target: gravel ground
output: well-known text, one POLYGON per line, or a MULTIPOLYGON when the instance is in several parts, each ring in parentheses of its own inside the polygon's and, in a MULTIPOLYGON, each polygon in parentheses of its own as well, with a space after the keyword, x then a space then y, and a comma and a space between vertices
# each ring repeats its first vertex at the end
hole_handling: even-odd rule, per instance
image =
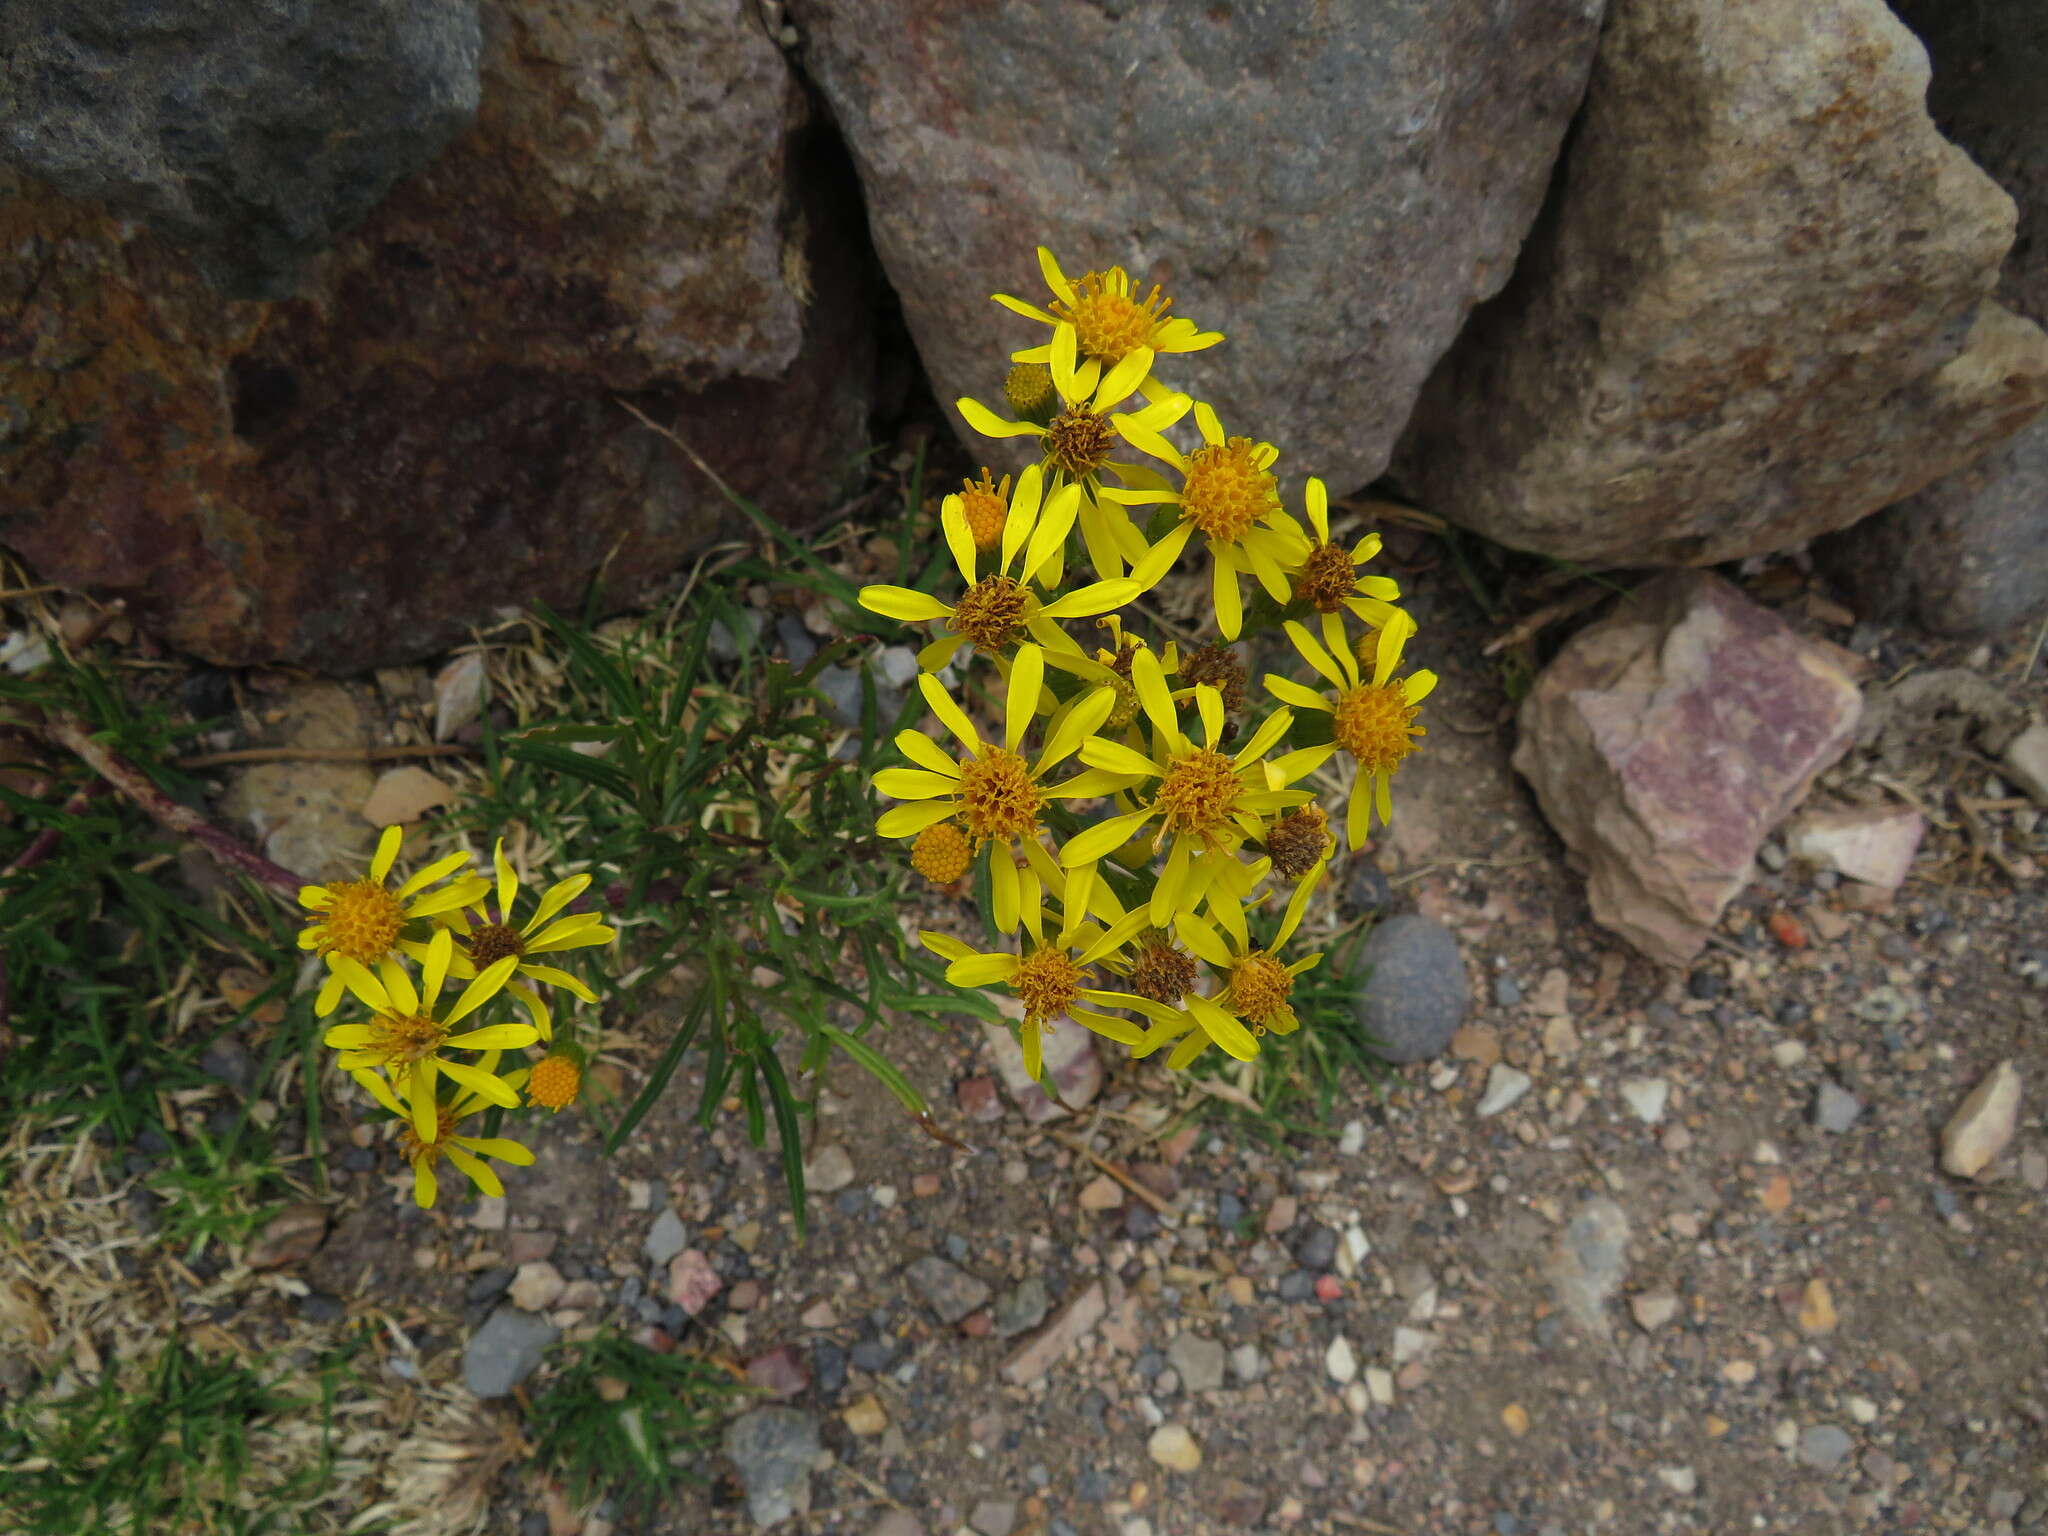
MULTIPOLYGON (((2048 939, 2038 875, 1975 861, 1961 827, 1934 827, 1913 878, 1887 905, 1774 855, 1689 973, 1657 968, 1592 926, 1562 854, 1506 765, 1514 731, 1475 616, 1446 602, 1423 619, 1444 684, 1374 879, 1330 883, 1444 923, 1461 939, 1474 1005, 1445 1056, 1395 1069, 1378 1095, 1364 1082, 1327 1136, 1269 1145, 1152 1066, 1112 1062, 1102 1092, 1078 1118, 1033 1127, 990 1086, 994 1058, 972 1029, 900 1030, 889 1043, 959 1147, 928 1136, 852 1069, 836 1070, 818 1122, 813 1231, 796 1243, 772 1161, 728 1127, 706 1137, 687 1119, 688 1081, 615 1162, 574 1117, 556 1124, 511 1202, 412 1211, 387 1156, 365 1148, 340 1180, 349 1203, 306 1278, 340 1297, 409 1288, 428 1323, 418 1368, 439 1379, 461 1373, 463 1344, 514 1293, 567 1327, 606 1319, 744 1363, 786 1412, 752 1422, 734 1444, 800 1513, 787 1529, 895 1536, 1188 1536, 1221 1531, 1559 1533, 2048 1530, 2048 1329, 2044 1329, 2048 939), (1940 1131, 1973 1086, 2006 1058, 2027 1086, 2017 1138, 1978 1181, 1940 1171, 1940 1131), (679 1277, 710 1298, 695 1317, 670 1298, 679 1277)), ((1966 663, 2041 708, 2044 668, 2023 680, 2032 634, 1968 652, 1862 628, 1834 632, 1894 674, 1903 666, 1966 663)), ((716 1482, 636 1530, 749 1531, 747 1498, 726 1464, 716 1482)), ((1929 751, 1921 793, 2007 799, 1983 762, 1929 751)), ((507 1473, 490 1529, 549 1530, 534 1483, 507 1473)), ((2013 857, 2038 826, 2017 804, 1987 814, 2013 857)))

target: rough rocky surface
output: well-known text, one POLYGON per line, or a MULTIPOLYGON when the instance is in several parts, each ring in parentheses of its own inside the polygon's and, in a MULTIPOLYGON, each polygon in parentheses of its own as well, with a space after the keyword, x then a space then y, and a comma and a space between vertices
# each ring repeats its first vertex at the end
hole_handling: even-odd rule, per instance
MULTIPOLYGON (((1815 554, 1866 617, 1908 618, 1938 635, 1980 635, 2048 613, 2048 421, 2037 418, 2003 445, 1897 505, 1819 543, 1815 554)), ((2018 212, 2017 236, 2000 274, 1997 299, 2036 324, 2048 323, 2048 90, 2048 11, 2030 0, 1985 0, 1964 8, 1940 0, 1898 0, 1894 7, 1928 47, 1934 71, 1927 104, 1938 127, 2014 198, 2018 212)))
POLYGON ((727 1427, 723 1447, 737 1469, 747 1497, 748 1511, 757 1525, 770 1526, 811 1509, 810 1472, 822 1449, 817 1419, 812 1414, 791 1408, 761 1407, 740 1416, 727 1427))
POLYGON ((464 1386, 479 1399, 507 1395, 535 1371, 546 1351, 559 1338, 559 1330, 545 1318, 510 1305, 499 1306, 470 1338, 464 1349, 462 1361, 464 1386))
POLYGON ((1820 27, 1802 0, 1727 7, 1716 0, 1616 0, 1560 177, 1508 289, 1474 319, 1425 392, 1400 456, 1401 471, 1435 510, 1498 541, 1586 563, 1703 564, 1785 548, 1894 503, 2012 434, 2048 401, 2048 337, 1989 297, 2014 231, 2013 201, 1935 130, 1924 106, 1926 54, 1879 0, 1837 4, 1820 27))
POLYGON ((168 643, 218 662, 296 662, 345 672, 431 653, 508 603, 574 604, 599 570, 615 600, 671 569, 731 515, 722 496, 682 452, 630 416, 620 395, 691 443, 738 492, 788 521, 830 511, 863 440, 872 362, 868 280, 843 160, 795 122, 801 89, 740 0, 658 9, 519 1, 486 12, 484 106, 476 125, 310 269, 291 303, 223 303, 179 253, 148 232, 32 184, 0 177, 0 318, 0 420, 8 423, 0 534, 46 578, 115 598, 168 643))
POLYGON ((1464 1020, 1471 998, 1465 964, 1454 935, 1440 924, 1412 912, 1378 922, 1358 952, 1356 963, 1361 972, 1370 967, 1357 992, 1357 1009, 1361 1028, 1375 1043, 1378 1053, 1397 1063, 1433 1058, 1443 1050, 1464 1020))
POLYGON ((1539 203, 1559 141, 1582 93, 1602 0, 1522 0, 1358 7, 1280 0, 1250 12, 1147 1, 1105 7, 1032 0, 992 7, 896 0, 794 0, 805 70, 819 83, 857 158, 876 244, 940 400, 999 391, 1002 353, 1041 342, 1045 330, 989 304, 991 290, 1044 298, 1031 248, 1048 242, 1073 274, 1118 263, 1173 294, 1176 312, 1231 335, 1227 345, 1176 365, 1175 375, 1216 403, 1226 428, 1271 439, 1283 450, 1282 472, 1315 473, 1346 490, 1378 474, 1423 379, 1476 302, 1501 288, 1539 203))
POLYGON ((1585 871, 1593 918, 1653 957, 1678 966, 1696 956, 1724 907, 1748 879, 1761 841, 1851 744, 1861 704, 1857 688, 1831 649, 1806 640, 1715 574, 1683 571, 1641 587, 1608 617, 1576 635, 1544 671, 1523 703, 1514 766, 1534 787, 1545 814, 1585 871))
POLYGON ((272 0, 254 21, 247 6, 223 0, 147 0, 111 8, 91 0, 18 0, 0 10, 0 157, 70 196, 147 223, 189 249, 214 286, 239 298, 278 298, 289 294, 307 257, 359 223, 399 179, 426 165, 478 110, 480 33, 477 0, 384 0, 347 4, 324 0, 272 0))

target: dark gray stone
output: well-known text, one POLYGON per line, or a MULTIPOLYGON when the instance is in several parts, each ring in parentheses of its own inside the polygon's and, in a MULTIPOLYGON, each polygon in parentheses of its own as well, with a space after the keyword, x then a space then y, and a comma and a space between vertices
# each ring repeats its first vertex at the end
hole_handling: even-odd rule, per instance
POLYGON ((234 298, 288 297, 304 260, 363 219, 399 179, 425 165, 474 117, 479 99, 480 25, 476 0, 269 0, 257 9, 231 0, 13 0, 0 14, 0 156, 60 191, 142 221, 188 245, 211 283, 234 298))
POLYGON ((909 1266, 907 1273, 912 1285, 941 1321, 948 1324, 956 1323, 989 1301, 991 1291, 985 1283, 945 1260, 928 1255, 909 1266))
POLYGON ((1297 1261, 1303 1268, 1313 1271, 1328 1271, 1334 1263, 1337 1249, 1337 1234, 1329 1227, 1318 1224, 1310 1227, 1295 1244, 1294 1251, 1297 1261))
POLYGON ((470 1391, 482 1399, 506 1395, 530 1376, 559 1335, 558 1330, 542 1317, 507 1305, 498 1307, 470 1339, 463 1354, 463 1380, 470 1391))
POLYGON ((1162 357, 1159 374, 1215 403, 1225 427, 1283 444, 1282 474, 1320 473, 1336 491, 1375 477, 1424 377, 1476 302, 1500 290, 1540 203, 1559 144, 1585 87, 1603 0, 1439 0, 1430 4, 1329 5, 1320 0, 1264 0, 1256 8, 1015 0, 996 6, 933 5, 926 0, 791 0, 786 9, 804 39, 804 62, 848 140, 863 182, 876 244, 941 401, 969 393, 999 405, 1004 354, 1045 341, 1047 330, 987 303, 993 289, 1045 302, 1031 248, 1048 234, 1070 277, 1118 263, 1166 286, 1178 314, 1231 339, 1189 361, 1162 357))
POLYGON ((1039 1326, 1048 1310, 1050 1298, 1045 1281, 1034 1274, 1006 1291, 997 1300, 993 1315, 995 1331, 999 1337, 1010 1338, 1039 1326))
POLYGON ((1980 459, 1885 510, 1813 545, 1815 558, 1864 619, 1910 621, 1933 633, 1957 637, 1987 634, 2048 614, 2048 416, 2035 420, 1980 459))
POLYGON ((724 1449, 735 1465, 746 1493, 750 1513, 758 1525, 769 1526, 810 1509, 810 1472, 822 1449, 817 1418, 809 1413, 786 1407, 761 1407, 741 1416, 728 1426, 724 1439, 724 1449))
POLYGON ((1446 928, 1419 914, 1404 914, 1378 923, 1361 947, 1356 962, 1362 972, 1370 967, 1355 996, 1359 1023, 1384 1059, 1398 1063, 1422 1060, 1440 1054, 1465 1018, 1469 1002, 1469 987, 1463 957, 1456 940, 1446 928))

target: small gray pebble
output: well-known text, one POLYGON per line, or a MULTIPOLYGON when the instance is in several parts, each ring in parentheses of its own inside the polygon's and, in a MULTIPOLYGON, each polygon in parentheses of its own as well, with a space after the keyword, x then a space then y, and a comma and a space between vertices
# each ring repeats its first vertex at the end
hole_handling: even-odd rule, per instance
POLYGON ((1955 1193, 1946 1184, 1938 1183, 1931 1188, 1931 1200, 1938 1214, 1945 1219, 1953 1218, 1960 1213, 1960 1202, 1955 1193))
POLYGON ((1859 1098, 1831 1080, 1823 1080, 1816 1096, 1813 1109, 1814 1123, 1822 1129, 1833 1134, 1842 1134, 1849 1131, 1862 1111, 1863 1105, 1859 1098))
POLYGON ((1329 1227, 1315 1224, 1295 1243, 1294 1252, 1297 1261, 1303 1268, 1311 1271, 1326 1272, 1334 1265, 1337 1246, 1337 1234, 1329 1227))
POLYGON ((1305 1270, 1297 1269, 1285 1274, 1278 1283, 1277 1291, 1282 1301, 1293 1302, 1307 1301, 1314 1293, 1314 1277, 1305 1270))
POLYGON ((1800 1459, 1812 1467, 1825 1470, 1838 1466, 1847 1458, 1852 1448, 1852 1442, 1847 1432, 1836 1425, 1810 1425, 1800 1435, 1798 1446, 1800 1459))
POLYGON ((1514 976, 1503 972, 1494 978, 1493 991, 1495 1003, 1502 1008, 1517 1006, 1522 1000, 1522 991, 1514 976))

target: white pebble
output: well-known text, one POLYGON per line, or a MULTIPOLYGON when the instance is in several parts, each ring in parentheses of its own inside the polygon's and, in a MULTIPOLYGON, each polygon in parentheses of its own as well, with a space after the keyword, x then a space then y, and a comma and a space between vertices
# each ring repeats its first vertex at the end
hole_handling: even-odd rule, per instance
POLYGON ((1859 1396, 1852 1396, 1844 1400, 1844 1405, 1851 1416, 1857 1423, 1867 1425, 1873 1423, 1878 1415, 1878 1406, 1873 1400, 1859 1396))
POLYGON ((1695 1470, 1689 1466, 1666 1466, 1657 1469, 1657 1476, 1664 1485, 1680 1495, 1690 1496, 1696 1491, 1697 1481, 1695 1470))
POLYGON ((1366 1134, 1366 1126, 1362 1119, 1354 1119, 1346 1123, 1342 1131, 1338 1145, 1338 1152, 1343 1155, 1355 1155, 1363 1150, 1366 1134))
POLYGON ((1486 1091, 1476 1107, 1477 1117, 1486 1118, 1501 1113, 1515 1103, 1528 1092, 1532 1085, 1530 1076, 1502 1062, 1496 1062, 1490 1070, 1486 1091))
POLYGON ((1395 1381, 1391 1372, 1381 1367, 1368 1367, 1364 1373, 1364 1382, 1374 1403, 1384 1406, 1391 1406, 1395 1400, 1395 1381))
POLYGON ((1771 1051, 1772 1057, 1776 1065, 1782 1069, 1790 1069, 1801 1065, 1807 1057, 1807 1049, 1802 1042, 1794 1040, 1782 1040, 1773 1045, 1771 1051))
POLYGON ((1623 1082, 1619 1091, 1635 1118, 1647 1124, 1657 1124, 1664 1118, 1671 1085, 1666 1080, 1659 1078, 1634 1078, 1623 1082))
POLYGON ((1340 1384, 1350 1384, 1358 1375, 1358 1364, 1352 1347, 1342 1334, 1331 1341, 1326 1351, 1325 1362, 1327 1372, 1332 1379, 1340 1384))

